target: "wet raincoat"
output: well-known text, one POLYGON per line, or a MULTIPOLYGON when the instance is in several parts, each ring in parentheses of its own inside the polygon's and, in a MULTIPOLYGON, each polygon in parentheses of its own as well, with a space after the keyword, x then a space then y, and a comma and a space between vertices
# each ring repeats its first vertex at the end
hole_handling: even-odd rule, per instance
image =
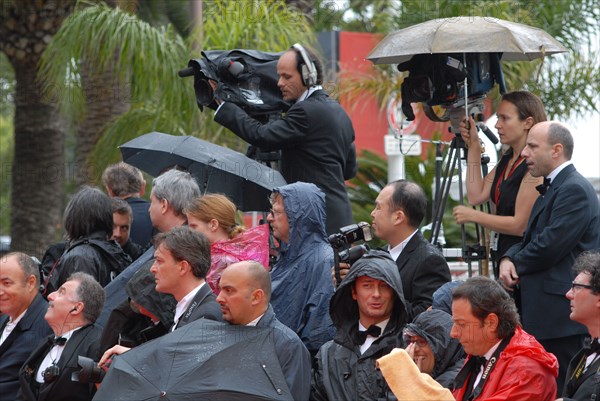
POLYGON ((443 311, 434 309, 425 311, 417 316, 414 321, 406 326, 407 330, 426 340, 433 353, 435 363, 431 376, 444 387, 449 388, 463 365, 466 355, 459 341, 450 337, 450 333, 453 323, 451 315, 443 311))
MULTIPOLYGON (((480 394, 475 400, 488 401, 504 401, 508 400, 529 401, 552 401, 556 399, 557 386, 556 381, 558 374, 558 363, 555 356, 545 350, 533 336, 525 332, 521 327, 517 327, 514 334, 506 348, 501 352, 499 358, 492 371, 480 394)), ((457 401, 463 401, 466 384, 452 392, 457 401)))
POLYGON ((277 188, 273 191, 281 194, 289 224, 289 243, 281 253, 271 271, 272 289, 271 304, 278 320, 296 332, 311 353, 316 353, 321 345, 333 338, 335 331, 328 312, 329 301, 334 291, 330 273, 334 264, 333 251, 326 237, 325 225, 326 221, 325 206, 325 195, 315 184, 298 182, 277 188))
POLYGON ((396 264, 386 251, 372 250, 354 263, 332 298, 330 305, 330 313, 337 332, 334 340, 327 343, 321 348, 317 356, 317 366, 313 374, 311 399, 315 401, 353 401, 357 400, 372 401, 395 399, 380 371, 376 367, 376 359, 388 354, 393 348, 403 347, 402 331, 407 319, 407 314, 400 276, 396 264), (353 282, 360 276, 366 276, 386 282, 394 291, 396 295, 392 315, 380 337, 361 355, 360 347, 354 334, 358 329, 359 312, 357 303, 352 297, 353 282))
POLYGON ((252 260, 260 263, 264 266, 268 268, 269 264, 269 229, 267 224, 263 224, 246 230, 241 233, 232 239, 214 242, 211 246, 211 266, 210 270, 207 274, 206 281, 217 296, 220 292, 219 287, 220 278, 224 269, 231 264, 242 261, 252 260))

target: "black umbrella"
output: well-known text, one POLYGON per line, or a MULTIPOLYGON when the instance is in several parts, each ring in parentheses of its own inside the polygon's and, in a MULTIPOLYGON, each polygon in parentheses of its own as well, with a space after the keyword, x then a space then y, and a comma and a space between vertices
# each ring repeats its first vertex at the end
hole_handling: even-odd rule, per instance
POLYGON ((203 319, 189 324, 153 341, 148 342, 114 358, 112 363, 93 401, 125 401, 148 400, 173 401, 177 400, 214 401, 293 401, 275 352, 272 329, 246 326, 236 326, 203 319))
POLYGON ((287 183, 279 172, 240 153, 224 147, 190 136, 175 136, 157 132, 152 132, 136 138, 120 146, 123 161, 137 167, 153 176, 157 176, 165 169, 176 165, 184 168, 192 174, 198 182, 203 193, 222 193, 228 196, 241 211, 268 211, 271 206, 267 198, 274 188, 287 183))

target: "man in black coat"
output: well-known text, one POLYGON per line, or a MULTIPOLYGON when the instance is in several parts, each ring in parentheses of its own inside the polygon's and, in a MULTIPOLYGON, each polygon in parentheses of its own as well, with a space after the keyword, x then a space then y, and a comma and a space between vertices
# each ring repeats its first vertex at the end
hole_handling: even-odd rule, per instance
POLYGON ((91 401, 95 392, 95 384, 72 381, 72 373, 78 371, 78 356, 84 356, 96 360, 98 356, 98 348, 101 331, 94 323, 100 313, 104 300, 104 290, 90 274, 78 272, 71 275, 59 289, 48 296, 49 304, 45 319, 55 333, 42 341, 25 362, 19 373, 21 388, 16 400, 39 401, 91 401))
MULTIPOLYGON (((178 226, 167 232, 157 234, 154 239, 155 259, 149 273, 154 274, 155 291, 172 295, 177 302, 170 332, 200 318, 222 321, 221 307, 216 301, 216 297, 205 280, 211 265, 210 244, 207 238, 202 233, 193 230, 187 226, 178 226)), ((129 350, 130 348, 117 345, 105 351, 100 361, 100 365, 114 354, 120 354, 129 350)), ((132 279, 139 280, 138 275, 145 275, 149 272, 143 268, 132 279)))
POLYGON ((140 170, 135 167, 123 162, 120 162, 109 166, 105 169, 102 175, 102 180, 107 192, 110 197, 121 199, 126 201, 131 206, 133 219, 130 229, 130 234, 132 242, 139 245, 145 249, 150 243, 153 233, 153 227, 148 210, 151 203, 141 197, 145 192, 146 183, 140 170))
POLYGON ((19 370, 25 361, 40 341, 52 332, 44 318, 47 308, 47 303, 39 293, 40 279, 38 267, 31 257, 23 253, 16 252, 7 254, 0 259, 0 309, 3 314, 0 318, 0 397, 9 400, 15 399, 19 388, 19 370))
POLYGON ((573 269, 577 275, 572 284, 571 289, 567 292, 566 297, 570 302, 571 309, 570 318, 586 326, 592 338, 589 346, 585 347, 576 354, 569 364, 566 377, 567 381, 563 393, 563 400, 568 401, 574 400, 581 401, 598 399, 600 395, 600 284, 600 253, 597 251, 582 253, 576 260, 573 269))
POLYGON ((215 121, 228 128, 245 141, 266 151, 281 150, 281 173, 289 184, 297 181, 315 183, 326 195, 327 223, 327 234, 338 232, 339 228, 352 223, 351 208, 344 182, 356 175, 357 170, 354 140, 354 130, 350 119, 339 103, 329 98, 322 88, 323 77, 321 64, 317 57, 299 44, 295 44, 280 57, 277 66, 279 78, 278 85, 285 101, 294 102, 283 118, 269 121, 263 124, 249 116, 246 112, 233 103, 216 100, 220 105, 215 116, 215 121))
POLYGON ((317 365, 313 372, 311 400, 318 401, 361 400, 378 400, 387 399, 388 387, 381 373, 376 366, 376 360, 389 353, 395 348, 403 346, 402 329, 407 322, 407 315, 400 276, 389 253, 379 250, 371 250, 354 263, 331 299, 329 311, 337 331, 335 338, 322 346, 317 355, 317 365))
POLYGON ((445 283, 451 281, 450 271, 447 263, 440 251, 426 240, 418 229, 425 215, 427 206, 427 201, 424 191, 416 184, 406 180, 397 180, 384 187, 376 198, 375 207, 371 214, 373 219, 372 226, 376 236, 388 242, 388 251, 396 263, 401 277, 406 306, 410 320, 431 306, 433 293, 445 283))
POLYGON ((251 261, 242 261, 228 266, 223 272, 219 283, 220 291, 216 301, 220 304, 224 320, 233 325, 240 325, 253 326, 273 329, 274 348, 288 387, 294 400, 299 401, 308 401, 310 393, 310 380, 311 362, 309 352, 297 334, 278 320, 270 303, 271 291, 271 279, 268 271, 260 263, 251 261))
POLYGON ((571 286, 574 276, 571 268, 576 257, 583 251, 600 249, 600 203, 592 185, 576 171, 570 160, 574 147, 572 135, 565 126, 556 122, 549 121, 535 124, 529 132, 526 146, 522 152, 532 177, 546 177, 548 185, 539 186, 542 194, 534 204, 522 242, 511 247, 500 261, 500 281, 509 292, 518 284, 520 288, 523 329, 536 337, 546 350, 555 354, 559 362, 558 388, 563 388, 568 363, 581 347, 586 330, 584 326, 569 319, 569 303, 564 296, 571 286))

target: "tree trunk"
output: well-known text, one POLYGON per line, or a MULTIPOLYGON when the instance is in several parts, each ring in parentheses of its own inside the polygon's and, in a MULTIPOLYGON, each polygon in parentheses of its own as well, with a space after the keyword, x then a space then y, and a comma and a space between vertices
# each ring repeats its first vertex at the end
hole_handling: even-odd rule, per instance
POLYGON ((43 97, 40 86, 36 84, 37 67, 41 54, 66 17, 73 10, 74 1, 22 1, 3 2, 4 9, 0 16, 0 48, 6 55, 14 68, 16 77, 14 131, 15 141, 15 151, 12 169, 6 169, 6 175, 2 179, 12 179, 11 212, 11 250, 16 250, 40 257, 48 246, 57 239, 57 230, 60 226, 60 218, 63 207, 65 166, 64 159, 64 126, 58 110, 58 98, 62 95, 58 89, 48 98, 43 97))
POLYGON ((93 163, 91 157, 95 147, 106 125, 120 115, 128 111, 130 102, 130 86, 126 83, 120 83, 110 68, 99 74, 93 67, 87 66, 84 60, 81 64, 80 72, 86 104, 85 116, 82 122, 78 124, 75 155, 77 168, 75 179, 78 186, 83 184, 100 185, 102 172, 93 163))

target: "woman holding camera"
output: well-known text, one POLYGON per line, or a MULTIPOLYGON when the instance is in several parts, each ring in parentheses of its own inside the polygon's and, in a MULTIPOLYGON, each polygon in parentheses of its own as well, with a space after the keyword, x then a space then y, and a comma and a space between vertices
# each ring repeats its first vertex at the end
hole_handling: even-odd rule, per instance
MULTIPOLYGON (((465 206, 454 207, 453 214, 456 222, 460 224, 472 222, 492 230, 490 237, 491 258, 497 263, 511 246, 521 241, 528 222, 533 205, 539 194, 535 187, 542 182, 542 177, 536 178, 531 176, 521 152, 526 147, 528 133, 532 126, 542 121, 546 121, 546 115, 542 101, 535 95, 526 91, 515 91, 503 95, 497 111, 498 120, 495 126, 501 142, 507 148, 497 165, 483 178, 481 167, 481 159, 482 147, 474 121, 470 117, 468 125, 465 120, 460 124, 461 135, 468 149, 467 177, 466 182, 468 200, 471 205, 479 205, 491 200, 495 206, 495 214, 490 214, 465 206)), ((496 267, 494 272, 497 278, 496 267)))

